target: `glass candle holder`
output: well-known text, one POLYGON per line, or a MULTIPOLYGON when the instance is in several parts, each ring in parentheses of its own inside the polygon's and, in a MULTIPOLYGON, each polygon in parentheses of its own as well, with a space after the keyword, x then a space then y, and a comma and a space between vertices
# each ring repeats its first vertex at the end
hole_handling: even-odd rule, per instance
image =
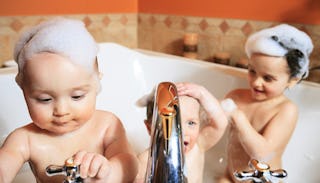
POLYGON ((193 59, 197 59, 198 55, 197 50, 198 52, 198 34, 196 33, 187 33, 184 35, 183 44, 183 56, 189 58, 193 59))

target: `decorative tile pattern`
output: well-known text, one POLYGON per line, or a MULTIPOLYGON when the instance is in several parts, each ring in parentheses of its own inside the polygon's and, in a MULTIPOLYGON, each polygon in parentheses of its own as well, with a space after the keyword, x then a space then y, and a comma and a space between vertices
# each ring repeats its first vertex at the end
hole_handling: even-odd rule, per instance
POLYGON ((15 20, 11 23, 10 27, 16 32, 18 32, 22 29, 23 25, 20 20, 15 20))
MULTIPOLYGON (((97 42, 116 42, 125 46, 133 48, 137 47, 137 14, 90 14, 86 15, 68 15, 64 17, 67 17, 82 20, 86 26, 97 42)), ((0 67, 3 62, 12 59, 12 52, 14 45, 20 34, 24 30, 45 20, 51 19, 56 16, 10 16, 6 17, 0 17, 0 67)))
POLYGON ((82 20, 87 28, 88 27, 90 26, 92 22, 90 18, 87 16, 85 16, 83 20, 82 20))
POLYGON ((209 24, 207 23, 206 19, 204 19, 200 22, 199 26, 202 31, 204 31, 208 28, 209 24))
MULTIPOLYGON (((178 55, 182 55, 182 49, 183 37, 185 32, 195 32, 199 34, 198 55, 198 59, 210 61, 215 53, 220 52, 228 52, 231 56, 231 65, 233 65, 242 59, 246 58, 244 50, 244 45, 246 40, 249 35, 259 30, 279 24, 278 22, 253 21, 229 19, 225 19, 202 17, 196 17, 150 14, 139 14, 139 19, 141 20, 138 24, 138 42, 139 48, 148 49, 155 51, 178 55)), ((320 25, 307 25, 291 24, 301 29, 311 36, 315 46, 314 50, 320 50, 320 25)), ((314 51, 311 56, 312 65, 320 65, 320 52, 314 51)), ((319 74, 315 73, 310 76, 309 80, 316 81, 315 76, 320 77, 319 74)))
POLYGON ((249 36, 252 32, 253 34, 253 29, 250 23, 248 22, 245 23, 245 24, 241 29, 244 35, 247 36, 249 36))
POLYGON ((219 26, 222 32, 225 33, 229 30, 230 27, 229 26, 227 22, 225 21, 223 21, 219 26))
POLYGON ((189 24, 187 19, 183 18, 182 19, 181 23, 181 27, 183 30, 187 29, 187 28, 189 24))
POLYGON ((168 16, 164 21, 165 25, 169 28, 171 27, 172 23, 170 16, 168 16))
POLYGON ((156 20, 154 16, 150 16, 149 19, 150 25, 153 26, 156 22, 156 20))
MULTIPOLYGON (((97 42, 115 42, 131 48, 137 47, 177 55, 182 55, 183 39, 184 33, 189 32, 193 32, 198 33, 198 59, 206 60, 210 61, 215 53, 220 52, 228 52, 231 56, 231 65, 246 57, 243 47, 248 36, 258 30, 279 24, 279 22, 253 21, 243 20, 185 16, 181 16, 158 14, 122 14, 89 14, 69 15, 65 17, 73 18, 82 20, 97 42)), ((0 64, 7 60, 12 59, 12 52, 14 44, 21 32, 30 27, 54 16, 9 16, 7 17, 0 17, 0 64)), ((312 38, 314 45, 314 50, 310 58, 311 62, 311 67, 320 65, 320 48, 320 25, 291 24, 304 31, 312 38)), ((310 73, 309 80, 320 82, 320 71, 310 73)))
POLYGON ((128 21, 127 17, 124 15, 122 16, 121 16, 120 20, 121 24, 125 26, 126 24, 127 26, 128 21))
POLYGON ((108 26, 109 25, 111 21, 109 17, 107 16, 106 15, 103 19, 102 23, 104 24, 102 25, 108 26))

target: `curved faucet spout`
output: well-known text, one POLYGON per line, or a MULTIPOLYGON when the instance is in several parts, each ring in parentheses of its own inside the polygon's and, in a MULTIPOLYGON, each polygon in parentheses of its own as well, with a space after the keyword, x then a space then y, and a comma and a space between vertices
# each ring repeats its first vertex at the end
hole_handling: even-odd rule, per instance
POLYGON ((146 182, 149 183, 186 183, 187 181, 184 170, 184 162, 183 145, 181 124, 180 109, 176 86, 172 83, 168 82, 162 82, 157 86, 154 98, 153 116, 152 123, 151 136, 150 149, 146 177, 146 182))

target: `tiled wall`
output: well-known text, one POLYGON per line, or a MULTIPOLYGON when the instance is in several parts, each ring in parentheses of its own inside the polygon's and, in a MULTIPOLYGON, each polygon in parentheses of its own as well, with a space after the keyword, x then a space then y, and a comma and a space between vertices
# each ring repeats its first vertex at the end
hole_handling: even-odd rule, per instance
MULTIPOLYGON (((198 50, 198 58, 202 60, 212 61, 212 57, 217 53, 222 52, 228 52, 231 56, 231 65, 234 65, 240 58, 246 58, 244 51, 244 45, 245 41, 250 34, 258 30, 278 24, 278 22, 273 22, 253 21, 229 19, 187 16, 180 16, 157 14, 139 14, 134 13, 130 14, 99 14, 77 15, 70 15, 65 17, 75 18, 83 21, 98 43, 99 42, 115 42, 131 48, 137 47, 176 55, 182 55, 183 45, 183 37, 185 33, 190 32, 198 33, 199 37, 198 50)), ((30 26, 39 23, 39 22, 53 17, 53 16, 6 16, 0 18, 0 64, 4 61, 12 59, 12 50, 15 42, 21 32, 30 26)), ((311 56, 311 66, 320 65, 320 29, 320 25, 312 25, 292 24, 308 33, 311 37, 315 46, 314 50, 311 56)), ((320 70, 311 72, 309 79, 320 83, 320 70)))
MULTIPOLYGON (((136 12, 131 14, 99 14, 79 15, 75 15, 63 16, 66 17, 78 19, 83 21, 89 31, 93 36, 97 42, 116 42, 125 46, 132 48, 137 48, 137 16, 136 12)), ((13 47, 21 32, 22 32, 29 27, 35 25, 44 20, 49 19, 55 16, 1 16, 0 17, 0 64, 5 61, 12 59, 13 47)))
MULTIPOLYGON (((198 49, 198 58, 202 60, 212 61, 213 56, 217 53, 226 52, 230 54, 231 58, 231 65, 235 65, 236 62, 243 58, 247 58, 244 52, 244 45, 247 38, 250 34, 258 30, 278 24, 280 22, 268 22, 228 19, 201 17, 196 17, 149 14, 138 14, 138 47, 177 55, 182 55, 183 45, 183 37, 186 32, 194 32, 199 34, 198 49)), ((320 65, 320 25, 291 24, 304 31, 310 35, 314 44, 314 50, 311 56, 311 67, 318 65, 320 65)), ((320 68, 319 70, 311 72, 308 80, 316 81, 320 83, 320 68)))

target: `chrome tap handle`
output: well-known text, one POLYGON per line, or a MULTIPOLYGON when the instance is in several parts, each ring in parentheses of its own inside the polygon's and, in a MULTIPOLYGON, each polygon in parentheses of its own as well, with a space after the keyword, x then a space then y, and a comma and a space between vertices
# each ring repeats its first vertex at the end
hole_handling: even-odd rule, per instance
POLYGON ((246 181, 250 180, 254 183, 270 183, 277 182, 286 177, 287 177, 287 173, 285 170, 281 169, 272 171, 271 172, 270 167, 268 164, 260 162, 254 159, 251 159, 249 163, 249 167, 253 170, 249 171, 245 171, 239 172, 238 171, 234 172, 234 176, 237 180, 242 181, 246 181))
POLYGON ((51 165, 46 168, 46 172, 47 176, 63 175, 65 175, 65 166, 51 165))
POLYGON ((253 179, 255 175, 255 171, 246 171, 248 172, 244 171, 240 172, 236 171, 235 173, 234 171, 234 176, 238 179, 236 180, 242 181, 253 180, 253 179))
POLYGON ((46 168, 46 172, 47 176, 51 176, 62 175, 66 176, 63 182, 64 183, 83 183, 83 179, 80 176, 80 168, 79 166, 74 164, 72 159, 68 159, 65 163, 65 165, 61 166, 55 165, 51 165, 46 168))
POLYGON ((282 179, 286 177, 287 177, 287 172, 285 170, 281 169, 278 170, 270 171, 271 176, 277 178, 278 179, 282 179))

